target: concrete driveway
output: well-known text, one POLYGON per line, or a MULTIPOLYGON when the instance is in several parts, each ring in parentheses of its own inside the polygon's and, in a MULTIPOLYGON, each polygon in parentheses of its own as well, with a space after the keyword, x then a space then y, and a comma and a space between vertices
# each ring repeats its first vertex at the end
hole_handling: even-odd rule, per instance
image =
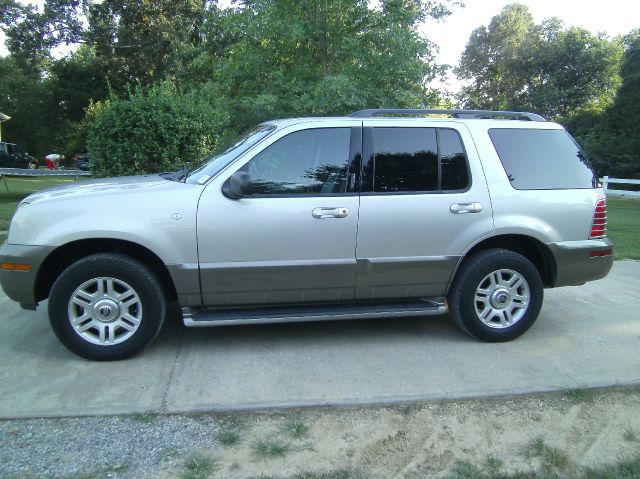
POLYGON ((542 314, 532 329, 516 341, 502 344, 487 344, 474 341, 458 331, 447 317, 435 318, 268 325, 185 330, 180 324, 169 324, 150 348, 131 360, 111 363, 90 362, 70 354, 56 339, 49 327, 44 304, 37 313, 23 311, 0 293, 0 418, 114 414, 154 411, 164 413, 210 411, 252 408, 368 404, 520 393, 571 388, 640 383, 640 262, 624 261, 615 263, 612 273, 603 280, 580 287, 547 290, 542 314))

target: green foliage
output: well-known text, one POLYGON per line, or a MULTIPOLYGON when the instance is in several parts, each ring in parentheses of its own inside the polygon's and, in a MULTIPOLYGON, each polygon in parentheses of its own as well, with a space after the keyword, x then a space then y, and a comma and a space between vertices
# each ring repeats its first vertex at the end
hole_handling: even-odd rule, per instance
POLYGON ((108 94, 107 84, 95 57, 94 49, 82 45, 73 55, 67 58, 52 62, 47 76, 34 78, 24 72, 14 56, 0 58, 0 111, 8 113, 13 119, 3 124, 3 132, 5 139, 17 143, 35 156, 40 158, 49 153, 56 152, 64 154, 70 157, 86 148, 86 134, 79 129, 85 117, 85 110, 91 101, 103 100, 108 94))
POLYGON ((167 82, 153 87, 145 92, 139 86, 125 99, 112 98, 108 103, 96 104, 94 113, 95 117, 88 130, 88 147, 92 160, 93 171, 96 176, 114 176, 177 170, 185 166, 190 166, 204 159, 218 144, 228 123, 228 118, 224 108, 208 91, 181 92, 167 82))
POLYGON ((483 26, 474 30, 462 56, 457 73, 460 79, 471 80, 471 84, 463 89, 460 98, 467 107, 495 109, 532 110, 554 119, 562 119, 575 112, 586 109, 602 109, 610 104, 620 82, 618 70, 623 49, 620 40, 609 40, 605 35, 594 35, 584 29, 575 27, 566 28, 558 18, 552 18, 535 25, 527 6, 519 4, 512 4, 505 7, 499 15, 493 17, 488 27, 483 26))
MULTIPOLYGON (((439 17, 445 14, 437 2, 384 2, 382 10, 371 9, 366 0, 350 2, 329 2, 317 0, 291 1, 247 0, 235 14, 219 14, 203 25, 205 31, 223 26, 226 32, 221 45, 210 40, 205 43, 192 61, 199 66, 197 75, 218 86, 230 103, 229 111, 233 113, 233 124, 242 129, 266 119, 304 115, 340 115, 369 106, 417 106, 434 104, 438 95, 425 86, 440 70, 434 65, 432 44, 418 34, 416 26, 425 15, 439 17)), ((206 33, 206 38, 213 39, 213 33, 206 33)), ((192 81, 186 77, 180 81, 192 81)))
POLYGON ((609 107, 600 112, 578 112, 567 119, 568 126, 584 148, 600 175, 606 175, 622 178, 640 178, 640 138, 637 134, 637 126, 640 122, 640 30, 635 30, 624 38, 625 48, 620 71, 622 82, 613 102, 609 107))
POLYGON ((350 2, 319 0, 240 0, 224 11, 212 0, 106 0, 99 2, 80 2, 76 0, 46 0, 40 9, 11 0, 0 3, 0 26, 7 34, 12 72, 0 80, 0 108, 14 118, 7 128, 16 141, 38 156, 55 151, 70 156, 85 149, 89 141, 99 175, 152 171, 201 158, 206 145, 210 147, 228 124, 229 136, 266 119, 305 115, 341 115, 364 107, 428 107, 438 102, 438 93, 427 87, 428 82, 443 71, 434 61, 434 46, 417 31, 418 24, 425 18, 442 18, 448 14, 447 1, 385 0, 376 8, 364 0, 350 2), (64 43, 81 43, 80 48, 69 57, 54 61, 50 50, 64 43), (182 142, 186 127, 195 127, 196 153, 182 142), (116 148, 131 140, 129 160, 116 148), (203 117, 210 122, 212 134, 206 136, 201 129, 203 117), (123 127, 115 127, 116 114, 122 114, 123 127), (105 105, 100 114, 95 116, 95 105, 105 105), (12 100, 2 101, 4 90, 12 100), (166 121, 168 115, 175 119, 170 126, 166 121), (159 107, 154 121, 152 110, 159 107))

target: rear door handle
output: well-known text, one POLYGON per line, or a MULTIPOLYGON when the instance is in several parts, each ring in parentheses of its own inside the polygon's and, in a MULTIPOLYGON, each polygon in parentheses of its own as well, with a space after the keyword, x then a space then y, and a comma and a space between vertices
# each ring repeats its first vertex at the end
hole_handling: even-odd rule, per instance
POLYGON ((475 202, 468 203, 455 203, 450 206, 450 212, 455 214, 478 213, 482 211, 482 207, 481 203, 475 202))
POLYGON ((312 210, 312 216, 317 219, 338 218, 343 218, 348 216, 348 209, 343 207, 317 207, 312 210))

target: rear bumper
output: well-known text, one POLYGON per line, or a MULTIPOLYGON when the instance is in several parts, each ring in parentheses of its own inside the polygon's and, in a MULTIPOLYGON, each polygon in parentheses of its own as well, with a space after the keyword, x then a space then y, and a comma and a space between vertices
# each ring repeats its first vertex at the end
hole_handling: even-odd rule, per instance
POLYGON ((605 277, 611 269, 613 264, 613 242, 607 238, 590 240, 551 243, 547 244, 555 258, 557 274, 553 287, 578 285, 605 277))
POLYGON ((13 264, 26 264, 30 265, 29 271, 23 271, 5 270, 0 266, 0 285, 9 298, 19 303, 25 309, 35 309, 37 305, 35 294, 35 285, 38 272, 44 260, 54 248, 49 246, 36 246, 24 245, 4 244, 0 249, 0 265, 8 263, 13 264))

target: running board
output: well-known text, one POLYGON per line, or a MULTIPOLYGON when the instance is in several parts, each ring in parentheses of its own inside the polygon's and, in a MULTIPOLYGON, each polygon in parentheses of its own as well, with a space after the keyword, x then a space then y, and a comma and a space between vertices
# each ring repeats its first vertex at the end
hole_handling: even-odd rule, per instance
POLYGON ((186 327, 202 327, 235 325, 319 321, 364 319, 430 316, 446 314, 446 306, 443 299, 435 301, 422 301, 401 302, 382 304, 378 303, 368 304, 305 306, 290 307, 219 309, 202 309, 182 308, 183 320, 186 327))

